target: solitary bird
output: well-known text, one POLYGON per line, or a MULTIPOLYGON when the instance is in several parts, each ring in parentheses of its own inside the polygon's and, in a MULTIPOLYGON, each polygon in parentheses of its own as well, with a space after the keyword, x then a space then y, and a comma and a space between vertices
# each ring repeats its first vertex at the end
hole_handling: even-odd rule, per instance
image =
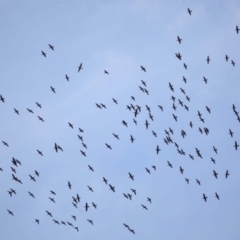
POLYGON ((178 36, 177 35, 177 40, 179 43, 180 45, 182 40, 179 36, 178 36))
POLYGON ((142 71, 143 70, 145 73, 146 71, 145 67, 141 66, 140 65, 142 71))
POLYGON ((78 72, 81 72, 79 71, 84 68, 82 68, 82 63, 81 63, 78 68, 78 72))
POLYGON ((236 29, 235 29, 237 34, 238 34, 240 29, 239 29, 237 25, 236 24, 236 29))
POLYGON ((41 50, 42 55, 46 58, 46 53, 42 51, 41 50))
POLYGON ((54 46, 53 46, 50 44, 48 44, 50 49, 54 51, 54 46))

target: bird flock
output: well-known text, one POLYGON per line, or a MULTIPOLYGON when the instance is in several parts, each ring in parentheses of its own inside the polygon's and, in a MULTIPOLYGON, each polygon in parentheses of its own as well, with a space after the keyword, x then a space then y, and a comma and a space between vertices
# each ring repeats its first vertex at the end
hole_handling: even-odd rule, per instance
MULTIPOLYGON (((174 124, 178 124, 179 118, 177 112, 183 110, 188 112, 195 111, 191 105, 191 100, 195 96, 189 96, 184 88, 184 85, 188 83, 186 77, 183 76, 183 85, 179 88, 180 96, 178 91, 170 81, 166 87, 166 91, 170 93, 171 105, 161 105, 157 103, 153 106, 139 104, 135 96, 129 96, 129 104, 126 106, 121 105, 120 101, 114 97, 111 100, 112 104, 125 109, 128 113, 129 119, 119 119, 117 125, 121 125, 122 131, 129 132, 129 140, 132 145, 139 139, 130 132, 134 126, 140 128, 145 128, 148 134, 150 133, 159 143, 151 148, 157 155, 161 155, 162 149, 169 147, 183 157, 195 162, 197 158, 201 159, 206 158, 202 152, 200 145, 193 150, 181 148, 181 143, 174 140, 177 134, 181 136, 183 141, 188 137, 188 132, 196 128, 199 134, 207 136, 212 133, 207 125, 207 121, 213 110, 208 106, 204 106, 206 114, 197 109, 196 114, 199 118, 199 122, 194 122, 189 118, 187 126, 183 126, 179 134, 174 129, 174 124), (173 122, 169 121, 171 128, 159 130, 151 128, 152 122, 155 121, 155 115, 164 114, 164 110, 170 106, 172 110, 171 117, 173 122), (140 115, 145 118, 144 122, 138 120, 140 115), (163 137, 160 131, 164 132, 163 137)), ((71 192, 71 202, 72 206, 75 210, 75 214, 70 216, 71 220, 65 220, 59 219, 52 213, 51 209, 42 209, 53 223, 59 225, 66 225, 71 227, 78 232, 80 228, 78 225, 78 209, 82 207, 87 213, 90 208, 97 210, 99 205, 94 201, 88 202, 84 202, 84 197, 79 193, 74 193, 74 186, 70 179, 66 184, 65 188, 71 192)), ((11 198, 17 198, 18 192, 22 191, 21 186, 25 183, 18 175, 19 168, 23 168, 24 164, 16 157, 12 157, 9 167, 11 171, 10 177, 15 184, 7 189, 6 193, 11 198)), ((138 189, 130 187, 128 192, 119 192, 118 188, 105 176, 98 180, 114 194, 118 194, 118 197, 134 202, 134 199, 138 197, 138 189)), ((73 130, 77 130, 76 139, 81 140, 82 148, 78 152, 84 158, 88 159, 88 148, 87 144, 84 140, 85 129, 76 126, 72 122, 67 122, 66 126, 73 130)), ((185 174, 184 165, 167 159, 166 166, 172 169, 177 168, 187 184, 194 182, 199 186, 202 186, 202 180, 197 178, 191 179, 185 174)), ((212 145, 213 156, 208 160, 213 163, 212 175, 216 180, 220 177, 228 179, 230 175, 229 169, 225 169, 225 173, 218 173, 216 156, 219 154, 217 146, 212 145)), ((140 79, 137 88, 147 97, 151 96, 148 86, 148 82, 140 79)), ((155 202, 150 196, 147 196, 138 209, 148 211, 155 202)), ((25 173, 28 177, 27 181, 33 181, 36 185, 42 174, 37 169, 30 173, 25 173)), ((221 197, 218 192, 214 191, 210 196, 202 191, 201 200, 207 202, 209 197, 220 201, 221 197)), ((233 150, 237 151, 239 146, 232 129, 227 129, 229 137, 232 141, 233 150)), ((97 101, 90 111, 103 111, 108 109, 108 105, 97 101)), ((49 189, 49 201, 54 204, 58 204, 57 193, 54 189, 49 189)), ((148 175, 157 173, 157 164, 154 163, 150 166, 146 166, 144 170, 148 175)), ((35 113, 35 110, 26 107, 27 113, 36 115, 36 119, 43 123, 48 120, 35 113)), ((109 142, 104 141, 102 144, 103 149, 114 151, 117 146, 109 142)), ((53 150, 58 154, 64 151, 64 147, 55 141, 52 146, 53 150)), ((113 132, 109 134, 113 137, 113 141, 117 141, 122 142, 121 133, 113 132)), ((13 208, 10 203, 5 212, 17 218, 19 214, 11 209, 13 208)), ((233 116, 237 117, 237 120, 240 124, 240 117, 235 104, 231 105, 233 116)), ((136 234, 135 230, 131 227, 127 223, 123 222, 123 226, 132 234, 136 234)), ((26 193, 32 199, 41 198, 33 193, 33 189, 29 189, 26 193)), ((137 177, 130 171, 125 174, 132 181, 137 181, 137 177)), ((140 65, 139 70, 143 73, 143 77, 148 74, 147 67, 140 65)), ((0 96, 1 102, 11 108, 8 104, 8 99, 5 99, 3 92, 0 96)), ((3 147, 11 148, 11 142, 2 139, 3 147)), ((20 118, 24 111, 14 107, 13 110, 20 118)), ((86 222, 93 226, 99 223, 87 217, 86 222)), ((44 159, 45 155, 41 149, 35 149, 36 153, 44 159)), ((40 226, 43 220, 37 217, 31 220, 40 226)), ((83 62, 75 69, 80 75, 83 70, 83 62)), ((86 166, 93 174, 96 169, 87 162, 86 166)), ((184 39, 177 35, 177 44, 184 44, 184 39)), ((180 52, 174 53, 178 60, 182 61, 183 57, 180 52)), ((0 166, 0 174, 8 174, 8 170, 0 166)), ((86 188, 94 194, 95 190, 93 186, 86 185, 86 188)), ((53 86, 49 86, 53 94, 57 94, 57 89, 53 86)), ((42 50, 41 53, 44 58, 48 58, 48 53, 42 50)), ((43 108, 41 103, 35 102, 36 106, 39 110, 43 108)), ((209 55, 205 58, 208 65, 212 62, 209 55)), ((48 44, 51 51, 57 51, 52 44, 48 44)), ((203 75, 203 83, 208 84, 209 80, 203 75)), ((103 74, 111 75, 111 71, 103 70, 103 74)), ((187 13, 191 16, 194 12, 188 8, 187 13)), ((66 81, 70 82, 69 74, 65 74, 66 81)), ((183 62, 183 67, 188 71, 188 65, 183 62)), ((237 25, 235 29, 237 35, 240 30, 237 25)), ((225 61, 228 62, 229 57, 225 54, 225 61)), ((235 67, 236 63, 231 59, 232 66, 235 67)), ((13 154, 15 150, 10 150, 13 154)))

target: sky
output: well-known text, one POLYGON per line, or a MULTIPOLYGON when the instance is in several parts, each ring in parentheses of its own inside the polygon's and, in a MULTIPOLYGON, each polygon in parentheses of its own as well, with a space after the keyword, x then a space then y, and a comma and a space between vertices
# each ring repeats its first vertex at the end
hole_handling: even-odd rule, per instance
POLYGON ((240 214, 239 203, 240 199, 239 150, 234 148, 235 141, 240 144, 239 122, 233 110, 233 104, 240 112, 239 51, 240 32, 236 32, 236 26, 240 26, 240 1, 152 0, 95 1, 33 0, 0 0, 0 93, 5 102, 0 101, 0 200, 0 239, 9 240, 33 238, 37 240, 44 239, 129 239, 169 239, 200 240, 204 239, 233 240, 240 238, 239 220, 240 214), (77 194, 81 197, 75 208, 72 203, 77 194), (13 157, 22 163, 15 166, 12 162, 13 157), (64 150, 54 150, 55 143, 64 150), (135 118, 137 104, 141 109, 135 118), (124 197, 123 193, 132 195, 132 199, 124 197), (165 142, 168 133, 172 142, 165 142), (181 53, 181 61, 176 57, 176 53, 181 53), (23 183, 14 181, 12 174, 23 183), (111 191, 109 184, 115 187, 115 192, 111 191), (204 128, 209 129, 209 134, 204 134, 204 128), (197 155, 196 148, 200 151, 202 158, 197 155), (177 35, 182 39, 181 44, 177 41, 177 35), (82 69, 78 73, 78 67, 82 62, 82 69), (129 176, 129 172, 135 177, 133 181, 129 176), (169 82, 174 87, 172 92, 169 86, 169 82), (90 209, 84 210, 87 202, 90 209), (42 108, 37 107, 36 102, 40 103, 42 108), (187 133, 184 138, 180 131, 187 133), (229 128, 234 133, 231 138, 229 128), (161 150, 157 155, 157 145, 161 150), (68 188, 68 180, 73 187, 68 188), (189 16, 188 8, 193 11, 189 16), (103 177, 109 182, 104 184, 103 177), (54 52, 48 45, 54 46, 54 52), (209 64, 205 61, 209 55, 209 64), (19 110, 19 116, 13 109, 19 110), (227 169, 230 175, 225 177, 227 169), (207 195, 207 202, 202 198, 207 195), (164 107, 162 112, 158 105, 164 107), (132 144, 131 134, 135 140, 132 144), (40 121, 38 115, 45 120, 40 121), (146 129, 146 121, 150 124, 146 129), (135 195, 131 189, 137 190, 135 195), (8 214, 9 209, 14 216, 8 214), (87 221, 92 219, 93 225, 87 221), (214 170, 218 175, 215 179, 214 170), (210 114, 205 107, 210 108, 210 114), (172 117, 177 115, 177 121, 172 117), (127 128, 122 122, 127 122, 127 128), (180 154, 181 148, 185 154, 180 154), (81 152, 86 152, 86 158, 81 152), (46 210, 53 216, 48 216, 46 210), (187 69, 182 66, 185 62, 187 69), (103 107, 98 108, 96 103, 103 107), (180 168, 184 169, 181 175, 180 168), (96 210, 92 203, 97 205, 96 210), (67 73, 69 81, 65 78, 67 73), (107 148, 107 143, 112 149, 107 148), (38 149, 43 155, 38 154, 38 149), (31 180, 30 175, 36 180, 31 180))

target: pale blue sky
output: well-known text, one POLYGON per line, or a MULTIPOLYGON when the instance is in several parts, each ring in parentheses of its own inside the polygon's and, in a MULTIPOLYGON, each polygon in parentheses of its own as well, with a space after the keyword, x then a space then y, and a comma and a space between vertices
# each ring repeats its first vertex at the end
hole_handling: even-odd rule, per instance
POLYGON ((232 109, 233 103, 240 112, 239 53, 240 34, 235 31, 236 25, 240 26, 240 1, 168 1, 164 0, 114 1, 56 1, 0 0, 0 93, 5 99, 5 103, 0 102, 1 123, 0 128, 0 179, 0 239, 6 240, 25 239, 98 239, 140 239, 168 239, 200 240, 204 239, 235 240, 240 239, 239 220, 240 215, 239 172, 239 151, 233 147, 235 141, 240 142, 240 126, 232 109), (180 155, 173 144, 166 145, 163 141, 170 126, 174 132, 171 137, 187 155, 180 155), (126 108, 131 104, 141 106, 141 112, 137 117, 137 126, 133 122, 134 113, 126 108), (52 212, 54 220, 69 222, 80 229, 78 233, 73 227, 55 224, 45 211, 52 212), (131 188, 136 189, 138 194, 131 201, 124 198, 123 193, 131 193, 131 188), (72 204, 72 199, 77 193, 82 197, 77 210, 72 204), (14 167, 18 178, 22 180, 22 185, 12 180, 12 171, 10 167, 14 167), (149 95, 140 91, 141 79, 146 82, 149 95), (116 188, 114 194, 102 180, 103 176, 116 188), (19 159, 23 165, 16 168, 12 165, 12 157, 19 159), (36 182, 31 181, 29 175, 34 175, 35 170, 41 173, 36 182), (63 148, 64 152, 54 152, 55 141, 63 148), (199 132, 199 128, 207 127, 210 131, 208 136, 199 132), (177 111, 173 110, 171 96, 176 97, 177 111), (98 109, 94 103, 104 103, 108 109, 98 109), (179 105, 178 98, 189 107, 189 112, 179 105), (150 106, 154 121, 149 118, 146 105, 150 106), (78 134, 82 136, 88 148, 84 150, 78 134), (123 227, 124 222, 135 231, 135 235, 123 227), (11 187, 18 193, 10 197, 7 192, 11 187), (202 113, 205 123, 199 120, 197 111, 202 113), (203 158, 198 158, 195 149, 200 149, 203 158), (183 57, 181 62, 175 56, 179 51, 183 57), (157 155, 155 150, 158 144, 162 151, 157 155), (174 87, 174 93, 168 88, 169 81, 174 87), (118 133, 120 140, 115 139, 111 133, 118 133), (213 177, 213 169, 218 173, 218 180, 213 177), (87 213, 84 208, 86 201, 90 206, 87 213), (129 178, 128 171, 134 175, 134 182, 129 178), (78 73, 78 66, 82 61, 83 69, 78 73), (145 129, 146 118, 150 124, 149 129, 145 129), (42 109, 36 107, 35 101, 42 104, 42 109), (234 132, 233 139, 228 133, 230 128, 234 132), (36 153, 37 148, 43 152, 43 157, 36 153), (172 114, 178 115, 178 122, 174 121, 172 114), (106 148, 105 143, 111 144, 112 151, 106 148), (68 180, 73 185, 70 191, 67 186, 68 180), (35 195, 35 200, 29 196, 28 190, 35 195), (190 100, 181 92, 180 88, 184 89, 190 100), (211 107, 211 115, 207 112, 205 106, 211 107), (135 138, 134 144, 130 142, 130 134, 135 138), (230 174, 227 180, 224 175, 227 169, 230 174), (177 43, 177 35, 182 39, 182 44, 177 43), (87 219, 93 219, 94 225, 88 224, 87 219), (50 195, 50 190, 56 191, 57 196, 50 195), (191 17, 187 12, 188 7, 193 11, 191 17), (48 44, 53 44, 55 51, 49 49, 48 44), (46 59, 41 55, 41 51, 47 52, 46 59), (124 119, 128 124, 127 128, 121 124, 124 119), (86 151, 87 157, 81 155, 80 150, 86 151), (50 202, 49 197, 54 197, 56 204, 50 202), (7 208, 14 213, 14 217, 8 214, 7 208), (50 85, 55 88, 56 94, 51 92, 50 85), (88 169, 88 164, 94 168, 94 173, 88 169), (204 193, 208 198, 206 203, 202 198, 204 193), (92 202, 97 203, 97 209, 92 208, 92 202), (68 122, 73 123, 74 129, 68 127, 68 122), (184 169, 183 176, 179 170, 179 165, 184 169), (141 71, 140 64, 146 68, 146 72, 141 71), (184 75, 188 81, 186 85, 182 80, 184 75), (204 84, 203 77, 208 78, 208 84, 204 84), (113 102, 112 98, 118 99, 118 106, 113 102), (19 116, 14 112, 13 108, 19 109, 19 116), (45 122, 38 121, 37 116, 41 116, 45 122), (181 130, 188 135, 182 139, 181 130), (3 146, 2 141, 8 142, 9 147, 3 146), (167 161, 172 162, 173 168, 168 167, 167 161), (151 174, 146 173, 145 166, 151 170, 151 174), (194 155, 194 162, 189 158, 189 154, 194 155), (201 187, 196 183, 196 179, 201 180, 201 187), (220 201, 215 198, 215 191, 220 197, 220 201), (152 205, 147 201, 147 197, 152 198, 152 205), (35 224, 35 219, 40 219, 40 225, 35 224), (187 63, 188 69, 183 69, 183 63, 187 63), (152 134, 152 130, 158 134, 156 139, 152 134), (72 220, 71 215, 76 215, 77 221, 72 220), (79 127, 85 130, 83 134, 78 131, 79 127), (147 206, 148 211, 144 210, 140 204, 147 206), (211 60, 209 65, 206 61, 207 55, 211 60), (28 113, 27 108, 32 109, 34 114, 28 113), (218 149, 218 154, 214 153, 213 146, 218 149), (87 186, 91 186, 95 192, 89 191, 87 186), (211 163, 211 157, 216 160, 216 164, 211 163), (231 64, 231 59, 236 63, 235 68, 231 64), (69 83, 65 78, 65 73, 69 76, 69 83), (163 113, 157 106, 163 105, 163 113), (224 61, 226 53, 230 60, 224 61), (190 179, 189 186, 184 179, 190 179), (155 172, 151 165, 158 167, 155 172), (188 125, 193 121, 193 129, 188 125), (110 75, 104 74, 105 69, 110 75), (137 101, 131 100, 132 95, 137 101))

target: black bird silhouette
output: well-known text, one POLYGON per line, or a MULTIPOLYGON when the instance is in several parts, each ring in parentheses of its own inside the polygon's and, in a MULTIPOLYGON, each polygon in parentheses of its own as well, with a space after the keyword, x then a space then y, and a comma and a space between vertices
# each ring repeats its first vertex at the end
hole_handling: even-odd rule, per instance
POLYGON ((136 196, 136 190, 135 189, 131 189, 131 190, 136 196))
POLYGON ((213 145, 213 149, 216 154, 217 154, 217 150, 213 145))
POLYGON ((201 183, 197 178, 196 181, 200 186, 201 184, 201 183))
POLYGON ((173 167, 171 163, 168 161, 167 162, 169 167, 172 168, 173 167))
POLYGON ((141 79, 142 84, 146 87, 147 87, 146 82, 142 80, 141 79))
POLYGON ((127 224, 123 223, 123 224, 126 228, 130 228, 129 227, 127 224))
POLYGON ((103 180, 107 186, 107 178, 106 180, 103 176, 103 180))
POLYGON ((94 192, 93 189, 89 186, 87 186, 90 191, 94 192))
POLYGON ((114 193, 115 191, 115 187, 114 187, 110 184, 109 183, 110 191, 111 189, 114 193))
POLYGON ((235 150, 237 150, 239 146, 237 143, 237 141, 235 141, 234 148, 235 146, 235 150))
POLYGON ((34 198, 36 197, 32 194, 32 193, 28 191, 29 195, 34 198))
POLYGON ((42 51, 41 50, 42 55, 46 58, 46 53, 42 51))
POLYGON ((210 60, 209 56, 207 56, 207 60, 206 58, 207 64, 209 64, 210 60))
POLYGON ((115 102, 114 103, 118 104, 117 100, 113 98, 111 99, 115 102))
POLYGON ((55 89, 51 86, 50 87, 52 92, 55 93, 55 89))
POLYGON ((18 110, 14 108, 15 113, 19 115, 19 111, 18 110))
POLYGON ((178 36, 177 35, 177 40, 179 43, 180 45, 182 40, 179 36, 178 36))
POLYGON ((54 204, 55 202, 54 198, 50 198, 49 196, 50 202, 51 200, 54 204))
POLYGON ((129 173, 129 178, 131 178, 134 182, 134 177, 129 171, 128 175, 129 173))
POLYGON ((85 156, 86 158, 86 153, 84 151, 80 150, 81 154, 85 156))
POLYGON ((146 129, 148 129, 149 124, 147 120, 146 121, 145 123, 146 129))
POLYGON ((227 169, 225 175, 226 180, 227 178, 230 174, 229 173, 227 169))
POLYGON ((43 156, 43 153, 39 150, 35 150, 37 151, 39 155, 43 156))
POLYGON ((53 46, 49 44, 48 44, 50 49, 54 51, 54 46, 53 46))
POLYGON ((213 174, 217 180, 218 177, 218 172, 217 174, 215 170, 213 170, 213 174))
POLYGON ((158 155, 159 151, 161 151, 161 150, 157 144, 156 152, 158 155))
POLYGON ((182 57, 180 53, 178 52, 179 53, 175 53, 175 55, 180 61, 182 58, 182 57))
POLYGON ((119 140, 119 139, 118 135, 117 135, 113 133, 113 136, 119 140))
POLYGON ((2 95, 0 95, 0 99, 4 104, 5 101, 2 95))
POLYGON ((7 209, 8 213, 13 216, 14 216, 13 212, 7 209))
POLYGON ((125 125, 127 127, 129 126, 127 124, 124 120, 122 121, 123 125, 125 125))
POLYGON ((144 209, 148 210, 148 209, 145 205, 141 204, 141 205, 144 209))
POLYGON ((203 193, 203 198, 206 203, 208 197, 204 194, 203 193))
POLYGON ((93 168, 89 165, 88 164, 89 170, 90 170, 94 172, 93 168))
POLYGON ((52 216, 52 214, 48 211, 46 209, 47 216, 48 214, 51 218, 52 216))
POLYGON ((85 206, 85 210, 88 211, 89 206, 87 202, 86 202, 85 206))
POLYGON ((88 219, 86 220, 93 225, 93 221, 88 219))
POLYGON ((83 147, 87 149, 87 145, 83 142, 82 143, 83 147))
POLYGON ((237 25, 236 24, 236 29, 235 29, 237 34, 238 34, 240 29, 239 29, 237 25))
POLYGON ((141 66, 140 65, 142 71, 143 70, 145 73, 146 71, 145 67, 141 66))
POLYGON ((35 182, 36 182, 35 178, 33 176, 29 175, 32 181, 33 180, 35 182))
POLYGON ((189 14, 190 16, 192 12, 193 11, 188 8, 188 10, 187 8, 189 14))
POLYGON ((151 200, 151 198, 147 197, 147 200, 151 203, 152 203, 151 200))
POLYGON ((77 193, 77 201, 80 202, 80 197, 77 193))
POLYGON ((108 148, 112 150, 111 146, 109 144, 105 143, 105 144, 107 147, 108 148))
POLYGON ((230 130, 232 129, 229 129, 229 133, 232 138, 233 136, 234 133, 230 130))
POLYGON ((25 108, 29 111, 27 112, 34 113, 31 109, 27 108, 25 108))
POLYGON ((5 146, 9 147, 8 143, 7 143, 4 141, 2 141, 5 146))
POLYGON ((150 175, 151 173, 149 169, 145 167, 147 173, 148 172, 150 175))
POLYGON ((79 71, 84 68, 82 68, 82 63, 81 63, 78 68, 78 72, 81 72, 79 71))
POLYGON ((41 103, 40 105, 37 101, 36 103, 39 108, 42 108, 41 103))

